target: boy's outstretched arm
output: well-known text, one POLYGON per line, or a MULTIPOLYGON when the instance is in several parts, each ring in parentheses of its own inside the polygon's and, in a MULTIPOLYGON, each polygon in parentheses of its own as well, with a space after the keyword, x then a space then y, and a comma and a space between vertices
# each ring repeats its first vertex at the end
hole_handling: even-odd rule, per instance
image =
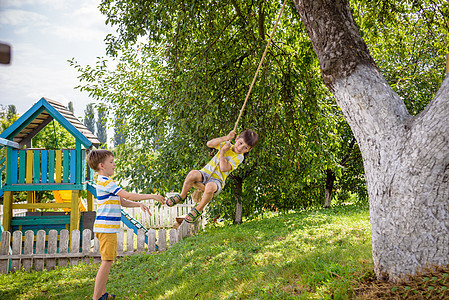
POLYGON ((148 207, 145 204, 128 200, 127 200, 122 197, 120 197, 120 202, 121 206, 126 207, 140 207, 143 212, 148 213, 151 217, 151 214, 148 207))
POLYGON ((230 131, 228 135, 212 139, 207 142, 207 146, 210 148, 215 148, 219 146, 220 144, 220 143, 232 140, 235 137, 236 133, 234 130, 230 131))
POLYGON ((161 204, 165 204, 165 198, 162 196, 154 194, 143 194, 131 193, 126 191, 122 189, 116 194, 119 196, 126 199, 136 201, 151 199, 153 199, 161 203, 161 204))

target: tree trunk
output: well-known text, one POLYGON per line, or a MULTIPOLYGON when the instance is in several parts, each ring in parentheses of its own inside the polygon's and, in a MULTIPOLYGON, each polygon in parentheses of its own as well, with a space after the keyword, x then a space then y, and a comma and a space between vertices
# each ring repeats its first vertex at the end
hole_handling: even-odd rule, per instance
POLYGON ((410 116, 403 101, 390 87, 375 65, 356 27, 347 0, 294 0, 298 12, 308 32, 320 62, 323 80, 333 93, 349 124, 359 145, 363 157, 370 207, 374 269, 379 279, 396 281, 429 265, 449 265, 449 128, 447 124, 449 117, 449 78, 443 82, 438 93, 423 112, 416 116, 410 116))
POLYGON ((336 179, 335 175, 333 171, 329 169, 327 169, 326 172, 326 178, 325 197, 325 201, 324 208, 330 208, 331 204, 332 194, 335 178, 336 179))
POLYGON ((236 189, 235 194, 236 205, 235 209, 234 224, 241 224, 242 222, 242 193, 243 179, 239 177, 234 178, 236 182, 235 189, 236 189))

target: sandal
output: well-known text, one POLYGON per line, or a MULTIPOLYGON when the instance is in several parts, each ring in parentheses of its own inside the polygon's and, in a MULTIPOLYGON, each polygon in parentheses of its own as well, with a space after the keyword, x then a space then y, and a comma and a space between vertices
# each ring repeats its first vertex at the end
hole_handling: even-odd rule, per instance
POLYGON ((182 203, 183 203, 185 199, 182 199, 181 195, 179 194, 175 194, 175 195, 170 197, 166 199, 166 202, 167 206, 171 207, 177 204, 182 203), (168 202, 169 200, 170 202, 170 203, 168 202))
POLYGON ((202 212, 199 212, 196 208, 192 208, 194 209, 186 216, 185 221, 188 223, 193 223, 197 221, 202 214, 202 212), (189 217, 190 217, 190 220, 186 218, 189 217), (192 214, 195 213, 195 215, 192 214))
POLYGON ((114 299, 115 299, 116 296, 113 294, 108 294, 106 291, 106 293, 102 295, 99 299, 99 300, 114 299))

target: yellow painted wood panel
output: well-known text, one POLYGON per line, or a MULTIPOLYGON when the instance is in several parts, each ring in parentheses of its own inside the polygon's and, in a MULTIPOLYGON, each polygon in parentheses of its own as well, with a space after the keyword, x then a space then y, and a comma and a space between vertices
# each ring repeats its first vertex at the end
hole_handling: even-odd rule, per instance
POLYGON ((55 167, 56 183, 61 183, 62 181, 62 151, 60 150, 56 150, 55 153, 55 167))
POLYGON ((87 193, 87 211, 93 211, 93 196, 88 190, 87 193))
POLYGON ((2 224, 5 231, 10 231, 11 229, 12 212, 13 192, 9 191, 5 191, 4 193, 3 208, 3 222, 2 224))
POLYGON ((70 232, 71 232, 76 229, 77 230, 81 229, 80 228, 80 213, 79 204, 80 200, 79 195, 79 191, 77 190, 73 190, 72 192, 71 211, 70 216, 71 214, 70 228, 70 232))
MULTIPOLYGON (((34 199, 34 191, 27 191, 27 203, 29 204, 33 204, 35 202, 34 199)), ((32 209, 29 209, 27 210, 31 212, 35 210, 32 209)))
POLYGON ((71 207, 71 203, 31 203, 29 204, 12 204, 12 208, 15 209, 27 209, 46 208, 69 208, 71 207))
POLYGON ((33 181, 33 174, 34 158, 34 154, 32 150, 27 150, 26 155, 26 183, 32 183, 33 181))

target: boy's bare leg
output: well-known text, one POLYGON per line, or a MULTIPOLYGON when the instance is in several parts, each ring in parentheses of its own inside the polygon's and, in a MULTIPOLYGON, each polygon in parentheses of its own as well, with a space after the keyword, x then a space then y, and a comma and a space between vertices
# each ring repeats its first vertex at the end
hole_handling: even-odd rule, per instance
POLYGON ((96 300, 106 293, 106 285, 108 277, 113 261, 111 260, 103 260, 99 269, 97 273, 97 274, 95 282, 94 293, 92 299, 96 300))
POLYGON ((201 212, 202 212, 205 206, 210 202, 213 197, 214 193, 216 192, 218 188, 216 183, 212 182, 207 182, 209 183, 206 183, 202 198, 200 202, 196 207, 197 210, 201 212))
MULTIPOLYGON (((206 183, 202 198, 200 202, 195 208, 197 210, 201 213, 204 209, 206 205, 210 202, 213 197, 214 193, 217 191, 218 187, 216 183, 212 182, 207 182, 209 183, 206 183)), ((186 219, 191 221, 193 219, 189 216, 190 215, 186 216, 186 219)))
POLYGON ((196 170, 191 170, 185 179, 182 190, 181 194, 182 199, 184 199, 187 197, 188 193, 197 181, 202 181, 202 175, 200 171, 196 170))

